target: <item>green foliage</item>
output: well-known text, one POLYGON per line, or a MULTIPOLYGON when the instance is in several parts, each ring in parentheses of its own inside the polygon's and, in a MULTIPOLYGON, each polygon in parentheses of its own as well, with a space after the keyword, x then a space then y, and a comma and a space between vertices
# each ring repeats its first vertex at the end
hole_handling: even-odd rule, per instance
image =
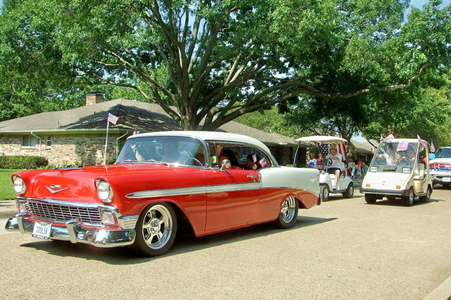
POLYGON ((340 133, 346 139, 359 130, 369 135, 392 128, 401 134, 412 134, 415 128, 409 116, 414 108, 421 112, 430 111, 437 121, 422 120, 424 134, 432 136, 431 129, 448 122, 448 114, 435 109, 445 101, 441 89, 446 80, 443 76, 450 67, 451 23, 449 17, 451 5, 440 9, 441 1, 431 1, 421 10, 413 8, 405 23, 409 0, 258 0, 168 1, 112 0, 108 1, 50 0, 8 0, 0 18, 0 74, 1 120, 40 111, 72 108, 82 104, 87 91, 102 91, 107 99, 114 97, 129 98, 157 103, 184 129, 195 129, 203 121, 203 130, 212 130, 247 113, 260 112, 277 104, 280 112, 289 112, 283 122, 271 117, 272 126, 255 121, 250 122, 279 132, 288 124, 299 124, 287 130, 287 134, 296 135, 300 132, 340 133), (440 91, 438 95, 426 89, 430 86, 440 91), (436 104, 431 107, 426 100, 436 104))
POLYGON ((16 197, 11 179, 11 175, 16 172, 20 171, 21 170, 11 169, 0 169, 0 200, 8 200, 15 199, 16 197))
POLYGON ((236 122, 271 133, 277 133, 282 135, 289 136, 296 138, 304 136, 303 132, 299 129, 299 125, 296 123, 294 124, 289 122, 289 121, 284 115, 279 113, 278 107, 274 107, 269 110, 264 110, 246 114, 237 118, 236 122))
POLYGON ((29 156, 0 156, 0 169, 35 169, 42 168, 48 165, 48 161, 45 157, 29 156))
MULTIPOLYGON (((286 0, 208 1, 150 1, 128 0, 95 1, 14 0, 6 2, 2 18, 2 53, 6 55, 3 64, 11 67, 13 80, 23 76, 27 79, 19 89, 26 94, 16 107, 7 107, 6 111, 17 115, 36 110, 31 99, 63 99, 76 94, 77 87, 94 86, 100 82, 133 89, 142 96, 120 89, 119 94, 159 104, 185 129, 195 129, 203 119, 205 130, 212 130, 242 115, 282 103, 301 95, 319 107, 338 107, 330 111, 339 112, 346 106, 356 108, 349 116, 361 115, 361 106, 348 104, 346 99, 408 82, 426 67, 448 66, 449 36, 449 21, 445 10, 438 10, 439 1, 432 2, 424 12, 415 9, 404 26, 404 17, 409 1, 401 0, 337 0, 315 1, 286 0), (430 37, 440 33, 439 41, 430 37), (30 80, 29 69, 37 81, 30 80), (50 93, 50 87, 62 94, 50 93), (330 103, 321 103, 324 98, 330 103)), ((55 109, 64 106, 57 102, 50 106, 55 109)), ((13 87, 12 81, 5 79, 7 88, 13 87)))

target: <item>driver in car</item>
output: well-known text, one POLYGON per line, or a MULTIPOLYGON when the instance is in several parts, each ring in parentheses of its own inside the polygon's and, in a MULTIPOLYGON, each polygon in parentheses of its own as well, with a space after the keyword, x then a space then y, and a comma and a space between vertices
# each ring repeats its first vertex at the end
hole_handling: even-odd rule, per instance
POLYGON ((403 157, 399 159, 398 164, 403 165, 403 164, 407 164, 409 165, 414 164, 416 158, 415 156, 415 152, 413 148, 411 147, 409 147, 406 152, 406 156, 403 157))

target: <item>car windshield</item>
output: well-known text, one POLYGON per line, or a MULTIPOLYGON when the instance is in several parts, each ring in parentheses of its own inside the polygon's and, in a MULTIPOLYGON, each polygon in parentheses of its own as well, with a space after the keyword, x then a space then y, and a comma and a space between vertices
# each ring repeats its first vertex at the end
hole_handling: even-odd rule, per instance
POLYGON ((451 148, 440 148, 435 154, 435 158, 451 158, 451 148))
POLYGON ((380 143, 380 144, 374 156, 371 164, 374 165, 402 165, 400 164, 408 165, 413 163, 418 157, 417 148, 418 150, 418 142, 397 141, 385 140, 380 143))
POLYGON ((135 137, 127 140, 117 159, 116 163, 143 162, 153 162, 176 163, 187 165, 204 166, 206 161, 204 149, 200 141, 189 137, 144 136, 140 137, 135 137))

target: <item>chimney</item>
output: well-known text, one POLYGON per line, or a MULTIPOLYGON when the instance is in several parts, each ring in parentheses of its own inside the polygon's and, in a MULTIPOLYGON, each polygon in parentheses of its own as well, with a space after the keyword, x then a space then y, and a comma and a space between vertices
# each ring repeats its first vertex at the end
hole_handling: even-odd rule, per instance
POLYGON ((86 106, 91 105, 93 105, 102 102, 102 95, 97 93, 86 94, 86 106))

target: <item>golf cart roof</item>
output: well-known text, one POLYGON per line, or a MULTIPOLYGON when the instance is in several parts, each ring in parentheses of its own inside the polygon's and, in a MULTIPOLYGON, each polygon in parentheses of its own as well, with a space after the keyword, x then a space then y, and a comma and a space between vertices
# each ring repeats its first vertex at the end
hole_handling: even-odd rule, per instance
POLYGON ((310 136, 306 137, 303 137, 295 140, 298 142, 302 143, 306 143, 319 142, 326 143, 342 142, 346 144, 347 140, 339 137, 333 136, 310 136))

